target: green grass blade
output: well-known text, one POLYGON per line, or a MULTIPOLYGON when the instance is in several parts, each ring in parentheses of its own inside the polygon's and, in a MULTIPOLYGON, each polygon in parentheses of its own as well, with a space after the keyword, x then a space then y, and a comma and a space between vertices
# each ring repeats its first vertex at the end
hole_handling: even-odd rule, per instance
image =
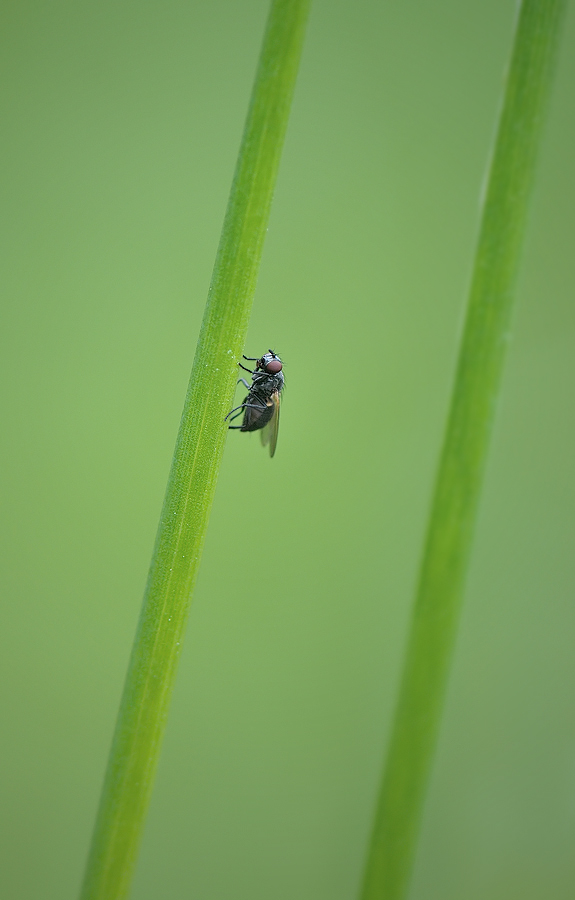
POLYGON ((224 418, 231 406, 237 377, 237 362, 242 355, 274 188, 302 46, 309 0, 273 0, 271 7, 242 142, 194 362, 153 555, 142 612, 134 644, 111 751, 82 892, 81 900, 116 900, 128 894, 158 759, 184 630, 198 569, 227 430, 224 418))
POLYGON ((520 9, 504 99, 487 187, 465 325, 450 410, 434 494, 401 687, 375 819, 362 894, 363 900, 399 900, 406 897, 418 833, 420 816, 437 735, 467 569, 494 412, 502 371, 514 288, 536 160, 550 87, 558 34, 565 5, 564 0, 525 0, 520 9))

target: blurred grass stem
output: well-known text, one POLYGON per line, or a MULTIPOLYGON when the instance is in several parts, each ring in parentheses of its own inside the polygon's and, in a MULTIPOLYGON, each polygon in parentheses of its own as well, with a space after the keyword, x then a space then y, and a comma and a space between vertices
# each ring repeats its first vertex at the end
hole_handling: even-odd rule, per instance
POLYGON ((231 407, 237 376, 237 363, 243 351, 271 203, 304 36, 309 0, 272 0, 250 104, 173 459, 139 624, 131 657, 107 769, 81 896, 82 900, 117 900, 128 895, 158 760, 187 617, 202 550, 227 431, 224 417, 231 407))
POLYGON ((489 170, 468 306, 445 437, 438 471, 399 696, 375 818, 361 900, 401 900, 407 895, 424 797, 437 738, 478 507, 494 413, 503 367, 514 289, 536 161, 551 84, 554 58, 565 0, 525 0, 520 7, 495 146, 489 170))

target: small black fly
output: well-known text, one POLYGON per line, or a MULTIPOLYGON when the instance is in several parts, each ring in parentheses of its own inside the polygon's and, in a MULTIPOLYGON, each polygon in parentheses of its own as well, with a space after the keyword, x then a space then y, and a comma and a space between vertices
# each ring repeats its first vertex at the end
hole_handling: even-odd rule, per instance
POLYGON ((244 355, 243 359, 257 363, 254 370, 248 368, 239 363, 240 367, 252 375, 251 385, 243 378, 238 379, 248 388, 248 393, 243 402, 225 417, 231 421, 243 414, 243 422, 241 426, 230 425, 229 428, 248 432, 262 429, 261 440, 264 446, 269 445, 270 458, 274 455, 277 443, 279 425, 280 395, 285 383, 282 362, 278 355, 271 350, 260 358, 249 358, 244 355))

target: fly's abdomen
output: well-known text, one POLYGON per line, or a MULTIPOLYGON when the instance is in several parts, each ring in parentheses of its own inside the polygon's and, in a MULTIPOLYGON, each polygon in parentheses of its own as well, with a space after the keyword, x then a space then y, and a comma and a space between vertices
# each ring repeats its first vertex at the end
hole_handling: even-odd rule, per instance
POLYGON ((270 400, 264 400, 256 396, 252 396, 247 398, 243 421, 241 428, 242 432, 254 431, 263 428, 270 420, 274 412, 274 403, 270 400))

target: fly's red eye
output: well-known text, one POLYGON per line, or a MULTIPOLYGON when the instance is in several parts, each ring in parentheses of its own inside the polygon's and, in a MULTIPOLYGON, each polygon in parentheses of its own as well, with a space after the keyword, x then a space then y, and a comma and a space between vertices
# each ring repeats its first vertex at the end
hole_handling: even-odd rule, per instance
POLYGON ((276 358, 268 362, 265 366, 265 370, 268 374, 275 375, 279 373, 282 369, 282 364, 280 360, 276 358))

